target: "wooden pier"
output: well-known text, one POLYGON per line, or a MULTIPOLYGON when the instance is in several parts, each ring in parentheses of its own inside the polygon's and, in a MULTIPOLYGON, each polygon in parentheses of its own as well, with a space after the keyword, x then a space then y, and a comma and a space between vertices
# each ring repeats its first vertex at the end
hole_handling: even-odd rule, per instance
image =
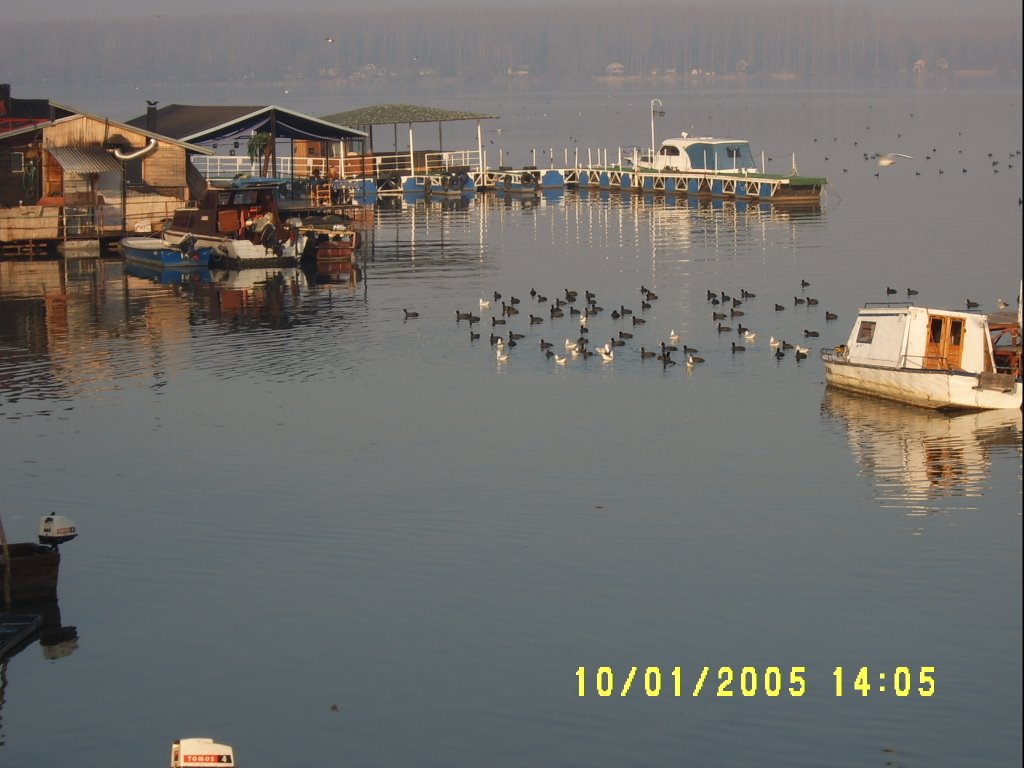
POLYGON ((357 198, 368 200, 376 196, 401 195, 425 195, 443 197, 461 197, 479 192, 520 195, 539 194, 545 190, 580 189, 746 201, 778 204, 818 202, 828 182, 827 178, 763 173, 693 172, 659 172, 638 168, 615 166, 611 167, 576 167, 539 169, 534 167, 473 170, 441 171, 380 179, 364 179, 352 186, 357 198))

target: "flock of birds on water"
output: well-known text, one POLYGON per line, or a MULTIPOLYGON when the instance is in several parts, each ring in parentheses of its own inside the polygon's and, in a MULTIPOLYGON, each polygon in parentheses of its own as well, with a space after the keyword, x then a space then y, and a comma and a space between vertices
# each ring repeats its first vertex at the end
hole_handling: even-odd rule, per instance
MULTIPOLYGON (((494 291, 491 297, 480 299, 478 312, 454 309, 455 323, 468 323, 470 342, 482 341, 485 326, 490 326, 489 341, 499 365, 532 346, 558 366, 568 365, 569 361, 595 359, 607 364, 623 358, 658 364, 665 368, 682 363, 690 371, 708 361, 697 349, 682 341, 674 329, 664 338, 641 342, 648 319, 645 315, 659 298, 653 290, 640 285, 639 306, 627 307, 621 303, 609 310, 602 306, 596 293, 587 290, 582 293, 565 288, 550 297, 534 289, 530 290, 528 304, 518 297, 494 291), (562 342, 540 336, 538 341, 527 340, 534 328, 556 321, 570 325, 570 335, 562 342), (602 316, 607 316, 613 324, 598 332, 602 316)), ((760 331, 745 324, 748 310, 755 306, 762 312, 782 313, 788 310, 804 310, 806 318, 828 324, 838 319, 838 314, 827 309, 819 314, 820 301, 806 293, 811 283, 803 279, 791 302, 758 303, 756 294, 741 287, 737 296, 723 290, 706 290, 706 297, 714 330, 720 339, 729 338, 727 348, 720 342, 715 349, 734 356, 757 346, 765 347, 760 331)), ((810 345, 822 335, 819 330, 804 327, 800 343, 770 336, 766 345, 775 359, 780 360, 791 354, 798 364, 811 353, 810 345)), ((886 285, 885 294, 888 301, 911 301, 919 292, 914 288, 899 289, 886 285)), ((420 318, 418 312, 403 308, 404 320, 420 318)), ((968 311, 979 309, 980 303, 967 298, 965 304, 968 311)), ((1006 309, 1007 303, 1000 298, 996 303, 1000 310, 1006 309)))
MULTIPOLYGON (((478 312, 454 309, 455 323, 468 323, 471 342, 482 340, 484 331, 476 326, 490 326, 489 342, 495 349, 495 360, 505 364, 519 347, 533 347, 556 365, 567 365, 569 361, 595 359, 609 364, 622 357, 659 364, 664 368, 682 363, 689 371, 708 361, 697 348, 682 342, 675 329, 664 338, 640 342, 648 318, 644 316, 659 298, 653 290, 641 285, 638 306, 627 307, 622 303, 610 309, 603 308, 595 292, 564 289, 552 297, 531 288, 528 301, 537 306, 535 310, 521 298, 494 291, 491 297, 480 299, 478 312), (541 337, 537 342, 527 341, 528 333, 509 328, 525 321, 529 329, 568 317, 572 330, 562 343, 541 337), (612 320, 612 326, 600 335, 600 341, 592 341, 603 315, 612 320)), ((760 332, 745 324, 746 307, 756 299, 756 294, 742 287, 736 296, 722 290, 707 290, 706 296, 714 329, 720 337, 729 336, 728 352, 732 355, 743 353, 758 343, 760 332)), ((786 358, 791 352, 798 363, 809 356, 810 347, 770 336, 766 345, 776 359, 786 358)), ((800 295, 793 295, 792 305, 775 303, 773 312, 782 312, 789 306, 814 310, 819 304, 818 300, 805 294, 810 282, 801 279, 800 295)), ((819 330, 803 329, 803 342, 820 337, 819 330)), ((419 318, 418 312, 403 308, 404 320, 419 318)), ((837 314, 826 310, 823 317, 826 323, 839 319, 837 314)))

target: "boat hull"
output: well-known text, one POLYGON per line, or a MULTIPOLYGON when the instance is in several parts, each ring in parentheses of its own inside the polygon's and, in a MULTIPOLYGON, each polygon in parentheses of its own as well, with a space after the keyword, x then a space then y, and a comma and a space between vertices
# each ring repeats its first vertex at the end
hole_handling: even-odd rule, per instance
POLYGON ((1020 409, 1022 401, 1021 381, 1010 376, 988 378, 967 372, 906 369, 866 365, 826 359, 824 365, 827 386, 931 409, 957 410, 1020 409))
MULTIPOLYGON (((7 545, 10 556, 10 591, 12 602, 49 598, 56 595, 59 572, 60 554, 58 549, 31 543, 18 543, 7 545)), ((0 563, 0 595, 4 592, 6 580, 5 567, 0 563)))
POLYGON ((200 246, 185 251, 168 241, 149 237, 129 237, 121 239, 121 248, 127 261, 152 267, 195 268, 208 268, 213 248, 200 246))

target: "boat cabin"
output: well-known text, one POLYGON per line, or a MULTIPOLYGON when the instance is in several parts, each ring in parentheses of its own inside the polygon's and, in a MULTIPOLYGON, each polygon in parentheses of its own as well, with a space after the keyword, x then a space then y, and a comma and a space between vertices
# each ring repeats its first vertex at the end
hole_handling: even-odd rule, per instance
POLYGON ((986 316, 982 314, 908 306, 885 306, 861 308, 846 346, 846 360, 853 364, 908 369, 989 373, 996 371, 992 340, 986 316))
POLYGON ((226 187, 213 187, 208 190, 195 208, 188 207, 177 210, 167 228, 168 233, 186 233, 208 238, 244 239, 270 246, 277 242, 277 233, 284 232, 278 206, 278 196, 281 190, 281 184, 273 182, 226 187))
POLYGON ((691 137, 685 132, 678 138, 673 138, 663 141, 655 156, 651 159, 651 165, 655 170, 673 172, 705 171, 719 173, 758 173, 747 141, 706 137, 691 137))

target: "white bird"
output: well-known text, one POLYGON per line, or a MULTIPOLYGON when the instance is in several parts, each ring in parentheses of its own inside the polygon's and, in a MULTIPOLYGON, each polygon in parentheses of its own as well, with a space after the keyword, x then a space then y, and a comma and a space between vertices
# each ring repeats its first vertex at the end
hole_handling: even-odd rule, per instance
POLYGON ((806 355, 809 353, 810 349, 809 347, 805 347, 797 345, 796 344, 795 349, 796 353, 806 355))
POLYGON ((565 349, 570 350, 576 348, 577 344, 576 342, 572 341, 567 338, 565 342, 565 349))
POLYGON ((695 356, 691 354, 687 358, 687 367, 690 368, 694 367, 698 363, 704 362, 703 358, 695 356))
POLYGON ((746 340, 751 343, 755 342, 757 337, 757 333, 755 332, 746 331, 744 335, 746 340))
POLYGON ((490 301, 482 299, 480 299, 479 303, 479 307, 482 309, 489 308, 490 306, 490 301))
POLYGON ((508 354, 500 348, 496 350, 496 358, 498 362, 504 362, 508 360, 508 354))
POLYGON ((996 302, 998 309, 1002 311, 1007 309, 1009 305, 1003 298, 999 298, 996 302))
POLYGON ((886 153, 878 155, 877 164, 884 167, 893 165, 896 161, 896 159, 900 157, 908 159, 913 159, 911 156, 899 153, 886 153))
POLYGON ((554 358, 556 364, 561 365, 565 365, 566 363, 566 357, 564 356, 560 357, 556 355, 554 358))
POLYGON ((773 335, 770 339, 770 347, 773 349, 778 349, 781 344, 781 340, 776 340, 773 335))
POLYGON ((495 344, 498 350, 499 350, 503 349, 505 345, 503 339, 499 338, 498 338, 495 344))
POLYGON ((670 342, 674 344, 678 342, 679 336, 675 330, 671 330, 669 336, 670 342))
POLYGON ((602 356, 604 362, 608 362, 612 361, 614 357, 614 353, 604 347, 598 347, 597 350, 602 356))

